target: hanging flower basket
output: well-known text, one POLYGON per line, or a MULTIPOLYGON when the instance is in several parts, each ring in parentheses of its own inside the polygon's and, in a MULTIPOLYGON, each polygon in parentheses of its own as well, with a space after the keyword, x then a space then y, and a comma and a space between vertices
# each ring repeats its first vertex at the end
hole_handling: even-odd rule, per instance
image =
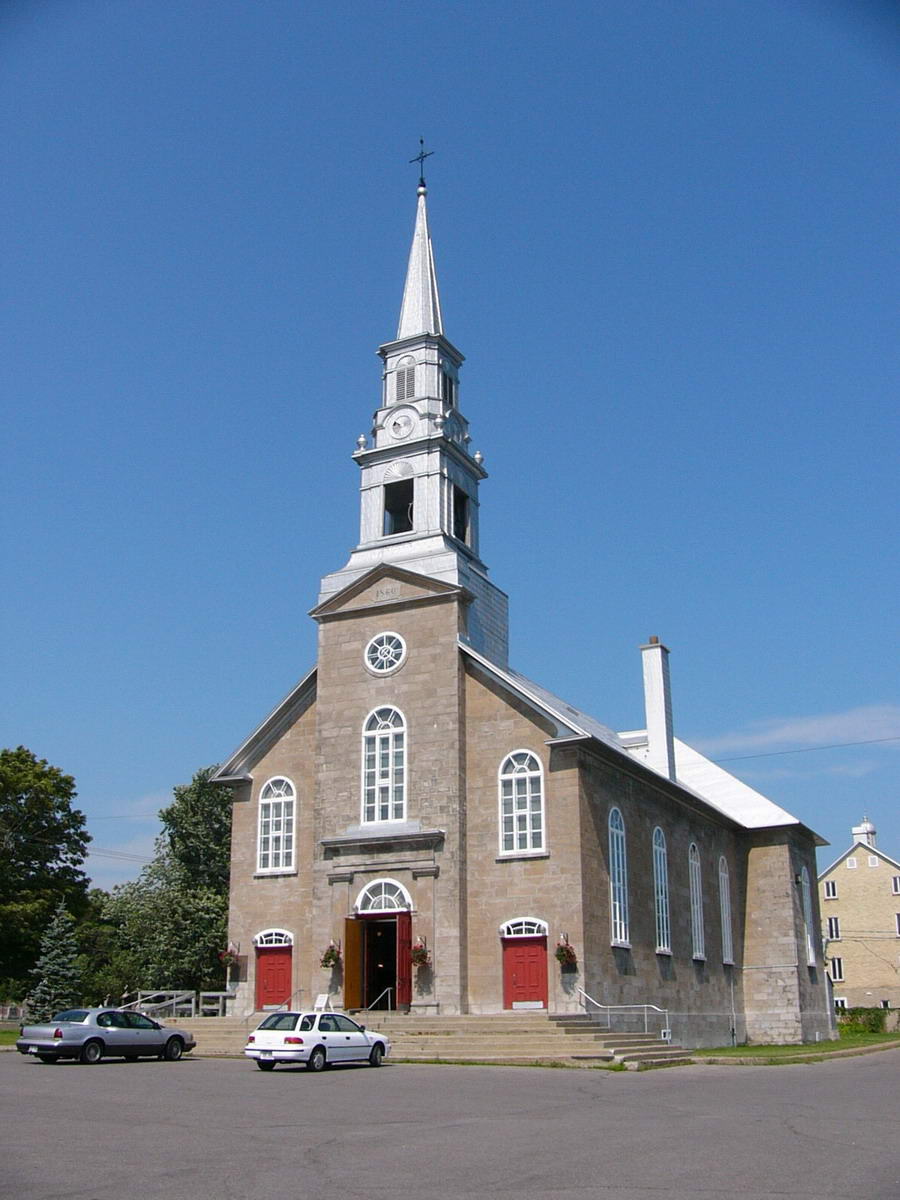
POLYGON ((411 949, 411 963, 418 968, 430 967, 431 963, 430 954, 426 946, 422 943, 415 943, 411 949))
POLYGON ((577 956, 574 949, 566 939, 557 943, 555 951, 555 956, 560 965, 563 970, 574 971, 577 967, 577 956))
POLYGON ((320 961, 321 968, 333 968, 339 966, 341 962, 341 949, 332 942, 325 950, 322 955, 320 961))
POLYGON ((238 956, 229 950, 225 950, 218 953, 219 962, 226 968, 226 971, 232 966, 237 964, 238 960, 238 956))

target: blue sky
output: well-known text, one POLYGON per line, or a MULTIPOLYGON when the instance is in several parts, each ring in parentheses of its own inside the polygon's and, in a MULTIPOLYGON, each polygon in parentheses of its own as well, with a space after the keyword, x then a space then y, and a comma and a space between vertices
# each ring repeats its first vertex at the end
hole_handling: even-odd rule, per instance
POLYGON ((819 862, 838 855, 865 811, 878 825, 880 847, 900 858, 900 690, 897 677, 898 120, 900 20, 894 4, 830 0, 419 4, 210 0, 7 0, 0 8, 2 391, 5 440, 0 735, 73 773, 96 846, 89 870, 103 887, 135 874, 152 850, 156 811, 198 767, 223 760, 314 662, 317 580, 343 565, 358 533, 358 472, 349 455, 379 401, 378 345, 394 335, 414 214, 418 136, 427 137, 430 215, 448 337, 465 353, 460 400, 490 475, 481 492, 482 555, 511 602, 511 663, 618 730, 643 724, 639 645, 653 633, 670 645, 676 731, 831 840, 819 862))

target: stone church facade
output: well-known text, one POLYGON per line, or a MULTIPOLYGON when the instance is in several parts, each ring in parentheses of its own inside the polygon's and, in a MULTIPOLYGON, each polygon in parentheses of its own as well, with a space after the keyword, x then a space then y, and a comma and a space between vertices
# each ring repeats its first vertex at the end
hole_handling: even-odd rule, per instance
POLYGON ((585 1010, 626 1020, 632 1005, 655 1005, 676 1041, 693 1046, 740 1040, 799 1041, 834 1035, 821 949, 815 862, 816 834, 673 736, 667 650, 654 638, 642 650, 648 728, 618 734, 511 669, 507 660, 507 597, 489 579, 478 545, 479 484, 487 476, 459 404, 460 352, 445 338, 422 180, 397 338, 381 347, 382 394, 370 437, 361 437, 354 455, 361 472, 360 541, 344 568, 325 577, 312 616, 318 624, 317 665, 220 768, 216 777, 234 789, 229 940, 238 958, 235 1012, 311 1004, 324 993, 337 1008, 385 1008, 439 1014, 585 1010))

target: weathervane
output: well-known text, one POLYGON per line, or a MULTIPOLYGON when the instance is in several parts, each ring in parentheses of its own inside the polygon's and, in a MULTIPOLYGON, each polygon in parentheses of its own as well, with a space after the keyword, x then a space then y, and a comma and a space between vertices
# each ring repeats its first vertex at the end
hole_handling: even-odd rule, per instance
POLYGON ((433 151, 425 151, 424 146, 424 138, 420 137, 419 141, 420 145, 420 151, 418 155, 408 161, 411 163, 418 162, 420 166, 420 175, 419 186, 425 187, 424 168, 424 160, 433 154, 433 151))

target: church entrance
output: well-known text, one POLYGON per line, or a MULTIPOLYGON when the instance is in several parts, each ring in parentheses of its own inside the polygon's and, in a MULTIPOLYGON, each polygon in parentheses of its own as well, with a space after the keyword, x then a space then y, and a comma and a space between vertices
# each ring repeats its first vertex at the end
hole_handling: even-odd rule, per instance
POLYGON ((502 938, 504 1009, 546 1009, 548 999, 547 936, 516 936, 502 938))
POLYGON ((360 914, 345 920, 344 989, 344 1006, 348 1009, 371 1008, 375 1010, 407 1008, 411 1001, 411 914, 407 911, 360 914))
POLYGON ((291 996, 292 946, 276 945, 257 946, 256 959, 256 1010, 275 1008, 288 1002, 291 996))

